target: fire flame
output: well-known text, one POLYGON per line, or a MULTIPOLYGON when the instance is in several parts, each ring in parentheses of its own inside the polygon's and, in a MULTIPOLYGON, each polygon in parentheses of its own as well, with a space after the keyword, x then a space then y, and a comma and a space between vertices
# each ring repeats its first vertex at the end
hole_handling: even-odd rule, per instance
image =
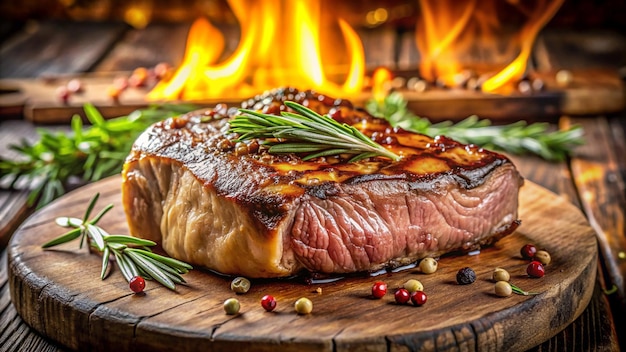
MULTIPOLYGON (((222 33, 205 18, 196 19, 190 30, 183 62, 170 79, 159 82, 147 96, 150 101, 173 100, 204 101, 211 99, 243 99, 276 87, 291 86, 301 90, 312 89, 326 95, 349 98, 359 98, 364 88, 365 68, 365 57, 361 40, 353 28, 341 18, 327 16, 322 9, 323 0, 227 0, 240 25, 241 38, 236 49, 224 59, 225 39, 222 33)), ((528 62, 536 36, 559 9, 564 0, 463 0, 417 0, 420 8, 416 31, 416 44, 421 54, 420 75, 430 82, 438 81, 448 86, 456 86, 470 72, 481 81, 481 89, 486 92, 509 93, 512 87, 511 82, 519 81, 526 73, 528 62)), ((388 93, 390 77, 379 72, 372 80, 372 95, 379 100, 388 93)))
POLYGON ((432 81, 439 80, 450 87, 458 84, 458 75, 471 65, 474 71, 492 71, 494 66, 499 66, 500 71, 494 74, 481 85, 484 92, 500 92, 507 89, 506 84, 521 79, 526 72, 527 63, 536 37, 545 24, 552 18, 562 4, 564 0, 543 0, 529 1, 509 0, 505 1, 491 0, 468 0, 464 1, 444 0, 419 0, 421 15, 417 22, 416 39, 422 58, 420 65, 420 73, 426 79, 432 81), (521 29, 502 19, 503 13, 514 19, 522 18, 521 29), (486 57, 489 67, 485 68, 471 62, 475 56, 486 57), (510 27, 515 28, 514 32, 510 33, 510 27))
MULTIPOLYGON (((159 82, 147 96, 147 100, 202 100, 210 98, 246 98, 265 90, 287 85, 301 89, 313 89, 321 93, 335 96, 350 97, 362 92, 365 72, 365 59, 362 43, 353 28, 342 19, 335 19, 345 41, 345 55, 350 61, 342 63, 348 68, 338 70, 345 82, 339 83, 329 78, 338 72, 327 72, 330 66, 324 64, 322 54, 330 54, 343 52, 327 45, 331 32, 322 37, 322 21, 321 0, 284 0, 276 1, 230 0, 229 4, 241 27, 241 39, 235 51, 223 61, 219 61, 225 46, 223 34, 206 19, 202 18, 195 21, 190 30, 183 62, 170 80, 159 82)), ((342 60, 335 56, 333 62, 342 60)))

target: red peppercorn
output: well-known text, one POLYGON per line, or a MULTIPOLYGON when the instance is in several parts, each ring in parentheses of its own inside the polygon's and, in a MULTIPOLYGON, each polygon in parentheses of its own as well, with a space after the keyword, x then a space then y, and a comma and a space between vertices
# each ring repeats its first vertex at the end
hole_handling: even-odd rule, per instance
POLYGON ((540 278, 544 276, 545 272, 543 265, 538 261, 532 261, 528 266, 526 272, 527 270, 527 274, 531 277, 540 278))
POLYGON ((67 104, 69 101, 71 94, 71 92, 65 86, 61 86, 57 88, 57 96, 60 101, 64 104, 67 104))
POLYGON ((269 312, 273 311, 276 307, 277 306, 277 302, 275 298, 273 296, 269 295, 264 295, 261 300, 261 304, 264 309, 269 312))
POLYGON ((531 244, 525 244, 520 250, 520 252, 521 256, 525 259, 533 259, 537 251, 537 247, 531 244))
POLYGON ((401 304, 405 304, 410 301, 411 295, 408 290, 404 288, 399 288, 401 289, 396 290, 394 294, 395 299, 396 303, 401 304))
POLYGON ((377 281, 379 282, 374 283, 373 287, 372 288, 372 295, 376 298, 380 299, 380 298, 384 297, 387 291, 387 285, 383 282, 377 281))
POLYGON ((411 294, 410 298, 412 302, 415 306, 421 306, 425 304, 427 300, 427 295, 422 291, 416 291, 411 294))
POLYGON ((139 276, 134 276, 129 282, 129 286, 132 291, 136 293, 139 293, 143 291, 145 287, 145 281, 143 277, 139 276))

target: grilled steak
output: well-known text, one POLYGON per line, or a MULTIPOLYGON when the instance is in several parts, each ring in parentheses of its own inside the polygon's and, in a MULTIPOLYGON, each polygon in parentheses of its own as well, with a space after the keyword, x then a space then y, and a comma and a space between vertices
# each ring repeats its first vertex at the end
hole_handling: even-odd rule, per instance
POLYGON ((226 134, 229 118, 234 112, 222 106, 169 119, 152 126, 139 137, 127 159, 123 172, 123 201, 131 234, 159 242, 170 256, 226 274, 254 277, 281 277, 293 275, 304 269, 316 273, 345 273, 375 270, 409 264, 427 256, 436 257, 449 252, 472 250, 492 243, 517 228, 518 193, 523 180, 510 160, 499 154, 471 145, 464 145, 444 137, 433 138, 391 128, 384 120, 376 119, 344 102, 331 100, 313 93, 282 90, 242 105, 269 112, 279 112, 285 99, 298 101, 321 113, 328 113, 336 120, 354 125, 374 140, 404 157, 398 162, 378 156, 349 164, 343 157, 326 157, 304 162, 299 156, 269 154, 263 145, 254 140, 246 143, 233 141, 237 137, 226 134))

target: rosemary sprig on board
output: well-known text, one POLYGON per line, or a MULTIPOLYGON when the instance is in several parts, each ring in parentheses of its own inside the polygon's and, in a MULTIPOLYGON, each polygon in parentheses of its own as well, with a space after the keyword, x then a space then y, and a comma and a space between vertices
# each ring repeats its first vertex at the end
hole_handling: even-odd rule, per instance
POLYGON ((305 153, 304 160, 325 156, 344 154, 355 155, 349 160, 352 162, 375 156, 381 156, 396 160, 400 160, 399 156, 375 142, 352 126, 339 123, 328 116, 324 116, 295 102, 286 101, 285 105, 296 112, 282 112, 280 116, 260 113, 252 110, 241 109, 242 114, 235 117, 230 123, 230 132, 239 134, 239 140, 257 139, 265 139, 264 143, 270 146, 269 153, 305 153))
POLYGON ((0 179, 13 188, 20 184, 32 186, 28 201, 29 205, 37 204, 39 208, 66 192, 70 178, 76 178, 79 184, 98 180, 119 173, 135 139, 150 125, 166 118, 188 112, 197 107, 189 104, 168 104, 150 107, 146 109, 138 110, 128 115, 106 120, 102 116, 92 104, 85 104, 84 109, 86 117, 91 125, 84 127, 81 117, 75 114, 71 121, 71 133, 62 132, 54 133, 42 128, 38 129, 39 140, 33 144, 24 140, 19 144, 10 146, 11 149, 19 153, 19 157, 14 159, 0 158, 0 179))
POLYGON ((515 285, 511 284, 510 285, 513 293, 520 295, 528 296, 531 295, 537 295, 540 293, 534 292, 530 292, 522 290, 522 289, 515 285))
POLYGON ((82 248, 87 237, 90 246, 102 253, 102 260, 101 279, 105 279, 108 272, 110 262, 114 258, 124 278, 129 281, 136 276, 140 276, 146 279, 153 279, 169 289, 175 290, 175 284, 186 283, 181 276, 191 270, 192 266, 184 262, 154 253, 149 247, 155 246, 156 242, 124 235, 111 235, 96 224, 114 205, 109 205, 99 212, 93 219, 88 220, 99 197, 98 192, 90 202, 82 219, 70 217, 60 217, 56 219, 56 223, 61 226, 74 228, 68 232, 42 245, 42 248, 48 248, 74 240, 80 237, 80 244, 78 248, 82 248))
POLYGON ((392 126, 402 128, 408 131, 425 134, 431 136, 443 135, 467 144, 472 143, 486 148, 497 149, 516 154, 532 153, 538 155, 547 160, 563 160, 571 149, 578 145, 584 144, 583 131, 580 126, 574 126, 570 129, 549 132, 549 123, 538 123, 528 124, 524 121, 502 126, 493 126, 489 120, 480 120, 475 114, 455 124, 449 121, 433 124, 428 119, 417 116, 408 110, 406 100, 398 93, 394 92, 389 95, 381 102, 371 100, 367 102, 366 108, 372 115, 385 118, 392 126))

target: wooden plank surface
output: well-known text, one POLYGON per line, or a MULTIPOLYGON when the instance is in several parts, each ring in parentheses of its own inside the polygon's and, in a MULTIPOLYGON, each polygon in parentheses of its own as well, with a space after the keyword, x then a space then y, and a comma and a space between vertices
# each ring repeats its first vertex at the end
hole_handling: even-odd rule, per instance
POLYGON ((121 76, 129 77, 130 73, 126 72, 104 72, 102 73, 78 74, 57 76, 52 79, 10 79, 0 80, 0 87, 16 90, 18 92, 4 97, 0 104, 0 110, 15 110, 15 106, 22 106, 22 113, 26 119, 37 124, 69 124, 71 117, 75 114, 83 115, 83 105, 88 102, 95 105, 105 117, 115 117, 125 115, 137 109, 148 105, 144 98, 148 91, 146 87, 127 88, 117 100, 112 99, 108 93, 108 89, 113 86, 115 78, 121 76), (81 80, 83 88, 82 93, 72 94, 67 102, 62 101, 59 97, 57 92, 58 88, 65 85, 73 78, 81 80))
MULTIPOLYGON (((597 286, 589 306, 578 319, 561 333, 529 351, 544 352, 555 352, 568 350, 593 351, 620 351, 617 344, 616 333, 609 322, 610 316, 610 309, 606 302, 606 297, 600 288, 597 286)), ((7 252, 3 251, 0 255, 0 313, 0 328, 0 345, 3 351, 42 351, 47 352, 60 351, 70 351, 56 343, 42 336, 30 328, 18 314, 10 299, 7 271, 8 265, 7 252)))
POLYGON ((586 144, 575 149, 571 163, 572 175, 581 196, 581 205, 597 234, 600 249, 603 255, 608 276, 607 284, 616 286, 621 309, 626 310, 626 262, 624 258, 626 254, 626 187, 623 176, 626 164, 624 153, 626 141, 623 137, 623 130, 612 132, 610 123, 605 119, 599 118, 592 122, 573 118, 565 121, 566 125, 577 124, 582 126, 585 131, 586 144))
MULTIPOLYGON (((7 188, 8 184, 0 179, 0 248, 4 248, 13 232, 32 211, 27 204, 28 190, 13 190, 7 188)), ((10 146, 20 143, 22 139, 33 142, 37 139, 35 128, 31 123, 17 120, 12 120, 4 121, 0 120, 0 157, 11 159, 17 159, 20 155, 15 151, 11 150, 10 146)))
POLYGON ((555 29, 543 30, 536 43, 534 57, 537 70, 544 71, 563 69, 573 70, 607 68, 617 70, 626 65, 626 33, 599 29, 568 29, 561 28, 555 29))
POLYGON ((89 71, 115 43, 120 35, 127 29, 126 25, 119 23, 92 23, 65 21, 52 21, 36 22, 32 21, 28 23, 20 33, 12 36, 10 40, 6 41, 0 49, 0 56, 2 60, 0 67, 0 78, 32 78, 42 76, 81 72, 89 71))
MULTIPOLYGON (((574 80, 569 87, 550 89, 530 95, 516 93, 509 95, 489 94, 461 89, 445 89, 433 88, 423 92, 400 90, 407 100, 409 107, 419 115, 435 120, 460 120, 474 114, 483 118, 507 122, 523 119, 530 121, 553 120, 564 114, 592 116, 596 114, 621 111, 625 106, 624 92, 626 88, 615 72, 599 70, 601 71, 580 71, 574 74, 574 80)), ((0 80, 0 87, 21 92, 0 99, 0 109, 12 111, 18 106, 23 105, 25 117, 36 123, 68 123, 73 114, 82 114, 82 105, 90 101, 99 109, 103 115, 110 118, 125 115, 150 103, 144 99, 150 88, 146 87, 129 88, 115 101, 107 93, 117 76, 129 76, 130 72, 112 72, 107 72, 61 76, 54 79, 10 79, 0 80), (67 102, 60 100, 57 93, 57 87, 67 84, 71 78, 78 78, 83 82, 84 90, 81 94, 73 94, 67 102)), ((223 98, 209 98, 194 103, 205 106, 212 106, 221 102, 237 106, 241 99, 223 98)), ((554 74, 539 75, 554 88, 554 74)), ((362 101, 370 98, 369 94, 363 94, 362 101)))
POLYGON ((118 40, 113 48, 97 65, 94 69, 95 72, 112 72, 123 71, 130 72, 139 67, 151 68, 162 62, 168 63, 176 67, 182 62, 186 42, 186 38, 190 27, 190 23, 153 23, 143 29, 130 29, 118 40))
POLYGON ((152 284, 144 297, 131 295, 121 275, 113 275, 104 281, 98 280, 101 258, 76 249, 76 243, 43 252, 39 245, 63 233, 64 229, 49 226, 56 216, 79 216, 92 194, 101 192, 101 204, 114 203, 116 208, 98 223, 113 233, 127 233, 120 197, 121 178, 117 176, 90 185, 69 194, 30 218, 16 234, 9 249, 9 277, 15 305, 21 316, 37 330, 75 349, 120 349, 147 348, 152 350, 210 348, 221 350, 254 348, 270 350, 278 345, 285 350, 359 350, 367 346, 376 350, 387 350, 389 340, 392 348, 416 348, 420 345, 459 348, 466 344, 483 349, 504 350, 525 350, 543 342, 564 329, 584 311, 594 291, 597 255, 595 235, 578 209, 564 199, 528 181, 520 193, 520 218, 524 221, 516 232, 475 256, 454 256, 441 258, 437 274, 425 275, 409 270, 377 277, 347 278, 331 283, 309 285, 296 281, 275 280, 255 281, 249 294, 237 296, 243 305, 242 314, 231 319, 222 312, 221 303, 234 295, 228 288, 231 279, 195 270, 188 275, 189 286, 180 286, 177 294, 152 284), (369 299, 372 282, 382 280, 388 282, 391 291, 410 278, 419 278, 424 284, 430 300, 421 308, 393 304, 392 293, 380 301, 369 299), (530 241, 552 253, 553 261, 546 268, 548 274, 538 281, 525 275, 527 263, 519 257, 519 248, 530 241), (498 265, 511 271, 513 282, 529 291, 542 292, 537 297, 514 296, 504 300, 494 296, 490 274, 498 265), (478 279, 470 289, 453 283, 457 270, 468 265, 476 270, 478 279), (316 308, 311 316, 299 317, 293 312, 292 303, 301 295, 312 299, 316 308), (266 314, 257 302, 266 293, 272 293, 280 303, 276 314, 266 314), (77 281, 66 274, 79 268, 88 279, 77 281), (420 309, 420 320, 414 321, 416 309, 420 309), (317 286, 323 289, 323 294, 314 293, 317 286), (383 325, 370 323, 375 320, 384 321, 383 325), (523 319, 532 312, 533 320, 523 319))

